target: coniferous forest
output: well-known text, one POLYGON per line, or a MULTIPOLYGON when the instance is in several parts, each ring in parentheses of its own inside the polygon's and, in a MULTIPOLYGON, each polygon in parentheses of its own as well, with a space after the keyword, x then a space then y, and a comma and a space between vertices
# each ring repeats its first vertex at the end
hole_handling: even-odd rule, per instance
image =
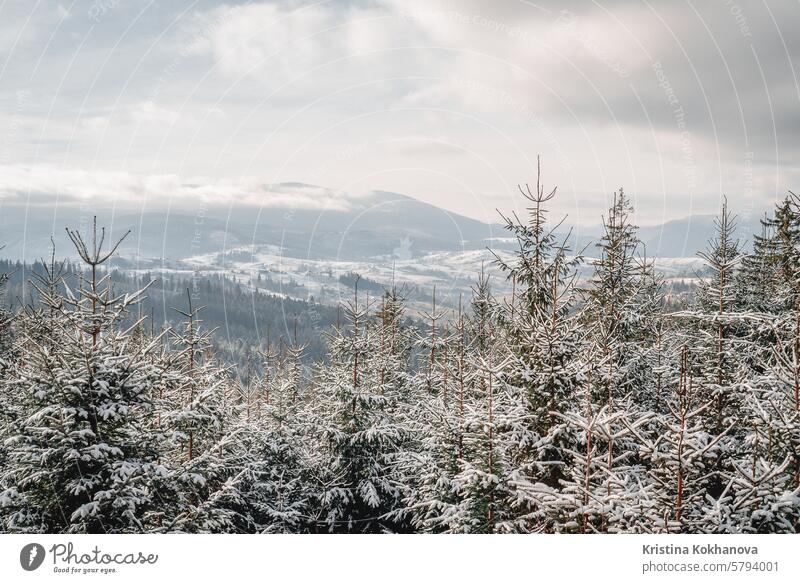
POLYGON ((724 204, 702 257, 708 267, 694 295, 680 305, 667 301, 665 285, 637 238, 630 201, 621 190, 603 218, 604 233, 591 260, 557 234, 547 207, 555 192, 538 185, 520 188, 530 214, 505 218, 505 227, 519 244, 512 259, 497 257, 497 268, 513 284, 511 295, 495 296, 491 276, 481 275, 460 308, 407 314, 401 286, 370 295, 358 288, 326 332, 324 356, 305 366, 302 343, 257 345, 261 364, 245 376, 217 354, 200 305, 188 294, 175 313, 182 323, 168 328, 153 325, 138 307, 149 290, 120 291, 108 266, 117 245, 99 227, 87 234, 68 231, 83 266, 69 270, 55 255, 31 276, 31 301, 0 314, 0 532, 30 533, 800 533, 800 198, 790 193, 754 236, 737 232, 734 212, 724 204))

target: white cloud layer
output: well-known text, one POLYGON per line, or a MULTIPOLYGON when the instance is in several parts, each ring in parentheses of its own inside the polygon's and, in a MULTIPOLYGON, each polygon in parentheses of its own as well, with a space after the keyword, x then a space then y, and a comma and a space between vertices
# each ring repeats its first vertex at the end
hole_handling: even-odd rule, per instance
POLYGON ((39 165, 34 167, 14 166, 0 166, 0 203, 17 205, 22 204, 97 205, 106 206, 110 203, 123 208, 163 209, 168 205, 176 207, 226 205, 232 204, 268 208, 349 210, 364 193, 337 191, 306 184, 267 184, 255 177, 230 180, 198 176, 183 180, 175 175, 135 175, 125 172, 88 171, 39 165))

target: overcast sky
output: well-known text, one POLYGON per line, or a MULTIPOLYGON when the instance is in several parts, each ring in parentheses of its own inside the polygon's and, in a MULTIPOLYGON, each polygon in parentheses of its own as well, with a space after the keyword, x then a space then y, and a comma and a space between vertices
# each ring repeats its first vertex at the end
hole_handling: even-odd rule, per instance
MULTIPOLYGON (((541 153, 546 185, 560 185, 555 210, 582 224, 594 223, 615 189, 623 186, 636 203, 639 222, 648 223, 716 210, 724 194, 740 214, 760 212, 789 189, 799 189, 800 107, 800 4, 796 1, 592 2, 534 2, 511 0, 403 0, 235 3, 134 0, 63 1, 0 0, 0 194, 5 204, 58 200, 58 204, 111 204, 141 208, 188 204, 198 195, 208 202, 276 205, 264 184, 302 182, 338 189, 343 199, 374 189, 400 192, 479 219, 494 218, 494 207, 511 208, 517 183, 535 180, 536 155, 541 153)), ((297 204, 315 204, 311 195, 297 204)))

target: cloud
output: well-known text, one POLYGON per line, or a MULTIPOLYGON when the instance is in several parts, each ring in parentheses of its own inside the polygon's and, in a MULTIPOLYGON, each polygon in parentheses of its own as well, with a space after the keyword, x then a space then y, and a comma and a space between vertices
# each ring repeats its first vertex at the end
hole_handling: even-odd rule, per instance
POLYGON ((403 136, 388 136, 384 139, 380 140, 379 143, 387 145, 390 152, 393 151, 401 155, 406 155, 418 159, 422 156, 438 155, 449 156, 462 156, 465 154, 463 145, 445 136, 417 135, 405 135, 403 136))
POLYGON ((14 51, 18 52, 35 46, 36 42, 49 32, 52 27, 62 20, 68 18, 69 14, 61 5, 49 6, 45 3, 34 3, 23 0, 11 0, 3 3, 0 21, 0 56, 8 58, 12 56, 14 51))
POLYGON ((180 116, 178 112, 158 105, 152 101, 148 101, 137 104, 133 109, 131 113, 133 120, 139 123, 162 123, 171 125, 177 122, 180 116))
POLYGON ((194 56, 211 58, 217 72, 229 82, 250 81, 273 90, 280 89, 283 96, 308 97, 323 95, 343 86, 358 85, 372 78, 403 76, 404 71, 420 73, 415 64, 429 61, 430 55, 413 54, 400 48, 425 42, 425 30, 412 28, 391 6, 380 3, 321 3, 302 6, 285 2, 222 5, 196 14, 181 29, 180 34, 185 50, 194 56))
MULTIPOLYGON (((776 32, 798 9, 790 2, 777 2, 766 9, 708 6, 694 8, 667 2, 640 4, 615 2, 592 6, 575 2, 491 3, 478 0, 384 0, 367 5, 349 2, 299 6, 292 3, 259 3, 218 7, 198 14, 189 29, 206 31, 198 53, 211 58, 224 77, 254 80, 291 97, 309 100, 374 79, 380 82, 359 89, 359 97, 385 100, 392 94, 379 91, 391 85, 396 104, 445 107, 503 115, 508 100, 490 98, 482 86, 534 110, 550 124, 651 128, 667 134, 682 134, 674 110, 653 67, 656 62, 669 79, 695 140, 720 142, 720 148, 763 150, 774 145, 773 120, 787 134, 800 127, 797 85, 790 65, 800 57, 800 44, 785 30, 784 43, 776 32), (397 79, 415 73, 432 79, 425 84, 410 84, 397 79), (453 84, 453 78, 471 81, 453 84)), ((778 137, 788 156, 794 154, 797 140, 778 137)))
POLYGON ((266 82, 281 82, 332 58, 348 54, 352 48, 371 49, 373 37, 368 28, 362 29, 363 36, 359 37, 358 28, 351 20, 355 15, 352 9, 338 10, 330 5, 322 4, 300 7, 285 6, 277 3, 260 3, 241 5, 224 5, 196 15, 184 34, 203 37, 192 45, 193 53, 207 55, 214 59, 223 74, 236 77, 241 76, 261 77, 266 82))
POLYGON ((107 208, 113 205, 126 208, 164 209, 169 205, 177 207, 204 205, 209 206, 235 205, 271 208, 349 210, 365 193, 345 192, 300 183, 266 184, 260 178, 246 177, 236 180, 211 178, 202 176, 183 179, 176 175, 136 175, 125 172, 93 171, 60 168, 46 165, 33 166, 3 165, 0 169, 0 203, 8 205, 23 205, 30 201, 38 205, 77 205, 107 208))
POLYGON ((452 49, 452 60, 444 65, 441 80, 404 96, 406 101, 418 105, 427 102, 501 114, 509 103, 496 95, 506 95, 529 106, 552 123, 654 128, 660 132, 680 134, 673 107, 653 67, 656 63, 667 77, 696 139, 719 141, 722 148, 761 150, 775 146, 774 124, 786 135, 778 138, 790 159, 799 141, 790 138, 800 126, 800 91, 797 84, 797 65, 800 61, 800 44, 785 26, 799 11, 796 2, 772 2, 768 7, 740 6, 730 3, 697 6, 664 2, 637 4, 614 2, 591 6, 585 3, 537 2, 535 6, 524 3, 453 2, 446 0, 393 0, 387 3, 413 28, 421 29, 432 44, 452 49))

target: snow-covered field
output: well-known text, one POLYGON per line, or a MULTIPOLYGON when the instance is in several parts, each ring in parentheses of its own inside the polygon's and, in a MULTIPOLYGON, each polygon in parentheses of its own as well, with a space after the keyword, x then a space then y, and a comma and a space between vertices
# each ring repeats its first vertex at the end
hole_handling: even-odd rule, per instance
MULTIPOLYGON (((314 298, 318 301, 333 304, 352 296, 352 282, 340 282, 340 277, 356 272, 362 279, 361 290, 374 297, 379 293, 381 287, 404 287, 411 308, 421 308, 429 304, 435 286, 439 305, 456 307, 460 296, 468 297, 474 284, 482 270, 490 276, 494 292, 499 295, 510 293, 510 286, 496 264, 494 253, 486 249, 434 253, 415 257, 377 256, 367 261, 319 259, 283 255, 279 246, 239 246, 224 253, 199 254, 168 267, 148 268, 148 272, 167 272, 194 277, 202 277, 222 274, 251 289, 282 297, 301 299, 314 298)), ((701 258, 655 258, 655 269, 664 276, 666 282, 687 283, 696 279, 703 266, 701 258)), ((498 255, 504 259, 510 258, 511 252, 499 250, 498 255)), ((588 275, 589 271, 585 266, 581 274, 588 275)))

